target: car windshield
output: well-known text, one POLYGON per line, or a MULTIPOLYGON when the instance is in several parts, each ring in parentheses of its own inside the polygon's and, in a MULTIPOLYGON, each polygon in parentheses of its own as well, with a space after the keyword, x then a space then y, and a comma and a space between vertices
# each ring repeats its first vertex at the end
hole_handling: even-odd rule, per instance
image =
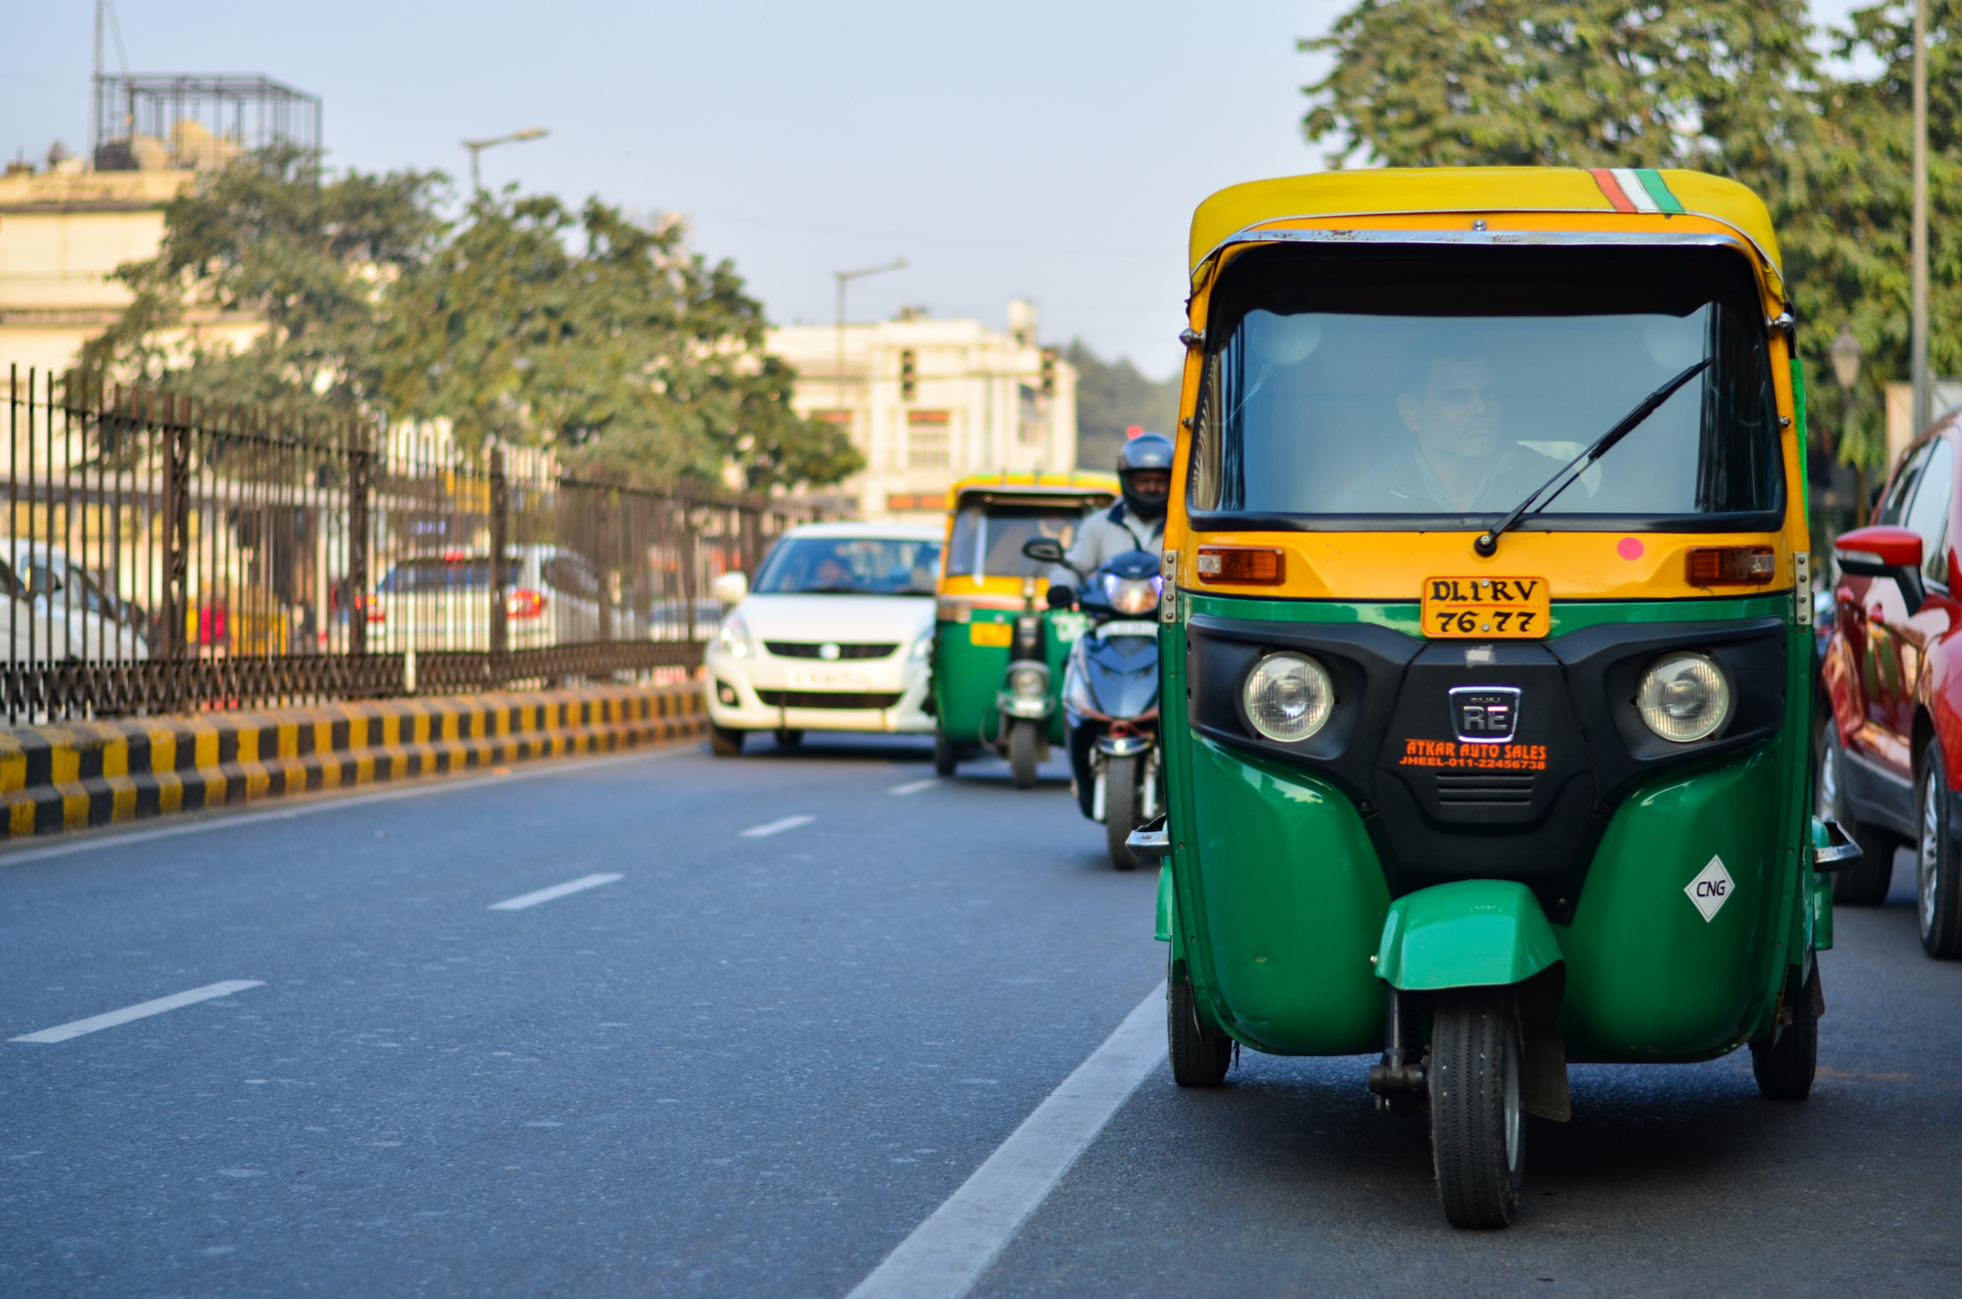
POLYGON ((1022 555, 1024 543, 1039 537, 1054 538, 1067 549, 1073 544, 1084 513, 1080 506, 990 504, 964 506, 956 516, 948 564, 948 576, 966 576, 978 579, 989 576, 1025 577, 1046 574, 1052 567, 1022 555))
POLYGON ((1775 527, 1783 496, 1778 419, 1770 381, 1763 316, 1744 259, 1725 249, 1506 249, 1485 247, 1309 248, 1258 249, 1231 263, 1218 291, 1219 342, 1209 353, 1187 484, 1194 512, 1262 516, 1283 527, 1398 528, 1482 524, 1510 510, 1665 382, 1700 360, 1711 362, 1570 487, 1526 516, 1527 528, 1710 528, 1709 514, 1740 515, 1729 526, 1775 527))
MULTIPOLYGON (((463 589, 489 589, 490 564, 488 555, 464 556, 415 557, 398 562, 384 578, 380 590, 387 592, 424 592, 463 589)), ((512 588, 519 584, 520 568, 517 562, 507 561, 505 587, 512 588)))
POLYGON ((939 542, 913 539, 868 537, 800 537, 780 541, 760 568, 753 590, 764 594, 841 594, 895 596, 930 596, 934 593, 940 549, 939 542))

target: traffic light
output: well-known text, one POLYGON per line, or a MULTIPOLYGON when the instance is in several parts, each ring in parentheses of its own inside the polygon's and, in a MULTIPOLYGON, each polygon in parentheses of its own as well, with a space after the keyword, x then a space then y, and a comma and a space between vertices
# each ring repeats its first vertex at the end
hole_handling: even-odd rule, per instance
POLYGON ((1054 397, 1056 390, 1056 354, 1054 348, 1044 348, 1041 355, 1041 394, 1046 397, 1054 397))
POLYGON ((911 349, 900 352, 900 368, 902 400, 911 401, 917 397, 917 354, 911 349))

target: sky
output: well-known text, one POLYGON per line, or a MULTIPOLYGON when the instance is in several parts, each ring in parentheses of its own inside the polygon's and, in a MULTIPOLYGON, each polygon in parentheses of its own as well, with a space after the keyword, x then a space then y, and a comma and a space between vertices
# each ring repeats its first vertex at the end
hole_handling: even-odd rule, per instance
MULTIPOLYGON (((1244 180, 1318 170, 1323 152, 1301 136, 1302 91, 1326 63, 1296 49, 1349 6, 1336 0, 1246 0, 1227 8, 1150 1, 996 0, 985 6, 863 0, 648 3, 362 0, 299 7, 227 0, 121 0, 114 7, 129 71, 262 73, 323 98, 329 165, 367 170, 441 169, 467 186, 468 158, 459 141, 543 126, 548 137, 484 152, 483 181, 687 217, 701 253, 731 260, 776 324, 833 322, 836 273, 906 259, 906 268, 852 282, 849 319, 880 320, 913 305, 1002 327, 1010 297, 1036 301, 1045 342, 1082 338, 1104 357, 1125 356, 1155 378, 1179 365, 1185 238, 1193 206, 1214 190, 1244 180)), ((0 0, 0 153, 39 159, 56 138, 78 153, 86 148, 94 0, 0 0)), ((1839 20, 1853 0, 1812 0, 1820 20, 1839 20)), ((105 38, 105 68, 123 67, 114 37, 105 38)))

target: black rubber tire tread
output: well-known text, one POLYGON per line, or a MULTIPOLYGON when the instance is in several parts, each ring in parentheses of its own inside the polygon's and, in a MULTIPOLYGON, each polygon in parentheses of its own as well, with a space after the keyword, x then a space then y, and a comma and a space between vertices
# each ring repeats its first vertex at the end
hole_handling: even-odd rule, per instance
POLYGON ((1027 720, 1018 720, 1011 724, 1008 747, 1012 786, 1017 789, 1030 789, 1036 784, 1040 736, 1037 723, 1027 720))
POLYGON ((1508 1160, 1506 1115, 1508 1091, 1515 1109, 1520 1106, 1521 1054, 1516 1015, 1510 995, 1500 989, 1444 994, 1436 1005, 1427 1073, 1436 1181, 1445 1217, 1454 1227, 1493 1230, 1510 1224, 1516 1215, 1523 1165, 1524 1109, 1516 1114, 1519 1138, 1508 1160))
POLYGON ((1921 830, 1914 848, 1916 859, 1916 914, 1922 946, 1930 957, 1942 959, 1962 958, 1962 859, 1958 859, 1949 820, 1950 792, 1945 774, 1944 756, 1938 739, 1931 739, 1922 754, 1920 779, 1916 788, 1916 804, 1921 830))
POLYGON ((1763 1098, 1775 1101, 1802 1101, 1807 1098, 1816 1073, 1817 1051, 1817 1019, 1814 1011, 1818 1001, 1820 975, 1816 961, 1810 978, 1805 985, 1787 990, 1792 1018, 1771 1044, 1751 1044, 1753 1073, 1763 1098))
POLYGON ((941 777, 950 777, 955 774, 960 758, 959 750, 952 741, 943 733, 936 731, 934 739, 933 763, 936 774, 941 777))
POLYGON ((801 729, 781 728, 774 731, 774 738, 777 745, 782 748, 793 749, 801 746, 805 737, 805 732, 801 729))
POLYGON ((1138 756, 1108 756, 1106 762, 1106 779, 1105 822, 1108 856, 1112 866, 1119 871, 1133 871, 1139 864, 1125 843, 1139 821, 1137 809, 1141 801, 1138 785, 1138 756))
POLYGON ((1838 906, 1876 906, 1883 903, 1891 887, 1895 851, 1905 842, 1891 831, 1858 822, 1845 796, 1844 780, 1845 760, 1834 723, 1827 719, 1819 766, 1817 803, 1822 815, 1835 817, 1863 850, 1860 865, 1832 874, 1832 900, 1838 906))
POLYGON ((1180 1087, 1213 1088, 1222 1086, 1231 1064, 1233 1043, 1230 1038, 1204 1036, 1197 1018, 1194 992, 1188 979, 1171 979, 1167 986, 1168 1055, 1175 1083, 1180 1087))
POLYGON ((742 754, 747 732, 739 729, 725 728, 711 724, 710 731, 711 752, 716 756, 723 757, 737 756, 742 754))

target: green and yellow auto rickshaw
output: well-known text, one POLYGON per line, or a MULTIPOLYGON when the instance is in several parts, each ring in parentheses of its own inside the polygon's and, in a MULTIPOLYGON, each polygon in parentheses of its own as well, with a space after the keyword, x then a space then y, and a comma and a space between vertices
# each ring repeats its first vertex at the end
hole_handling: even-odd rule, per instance
POLYGON ((1798 1101, 1811 1087, 1823 995, 1814 953, 1831 945, 1830 895, 1819 874, 1857 860, 1842 833, 1813 819, 1809 795, 1810 605, 1801 374, 1792 356, 1792 314, 1766 209, 1744 186, 1691 171, 1440 168, 1336 173, 1234 186, 1206 200, 1192 222, 1190 325, 1160 618, 1168 819, 1132 835, 1139 851, 1163 855, 1158 936, 1170 941, 1170 1065, 1182 1086, 1220 1085, 1238 1045, 1282 1055, 1381 1054, 1368 1079, 1383 1111, 1429 1115, 1439 1193, 1452 1224, 1496 1228, 1515 1216, 1526 1116, 1567 1120, 1569 1062, 1702 1062, 1748 1045, 1763 1096, 1798 1101))
POLYGON ((1008 759, 1014 786, 1029 788, 1050 746, 1065 743, 1057 696, 1070 646, 1088 621, 1081 613, 1045 609, 1049 566, 1024 555, 1024 545, 1038 538, 1054 538, 1067 549, 1085 512, 1109 507, 1120 491, 1113 475, 1079 471, 1068 475, 1005 473, 967 478, 953 485, 938 594, 931 694, 936 717, 935 767, 942 776, 952 775, 960 761, 991 749, 1008 759))

